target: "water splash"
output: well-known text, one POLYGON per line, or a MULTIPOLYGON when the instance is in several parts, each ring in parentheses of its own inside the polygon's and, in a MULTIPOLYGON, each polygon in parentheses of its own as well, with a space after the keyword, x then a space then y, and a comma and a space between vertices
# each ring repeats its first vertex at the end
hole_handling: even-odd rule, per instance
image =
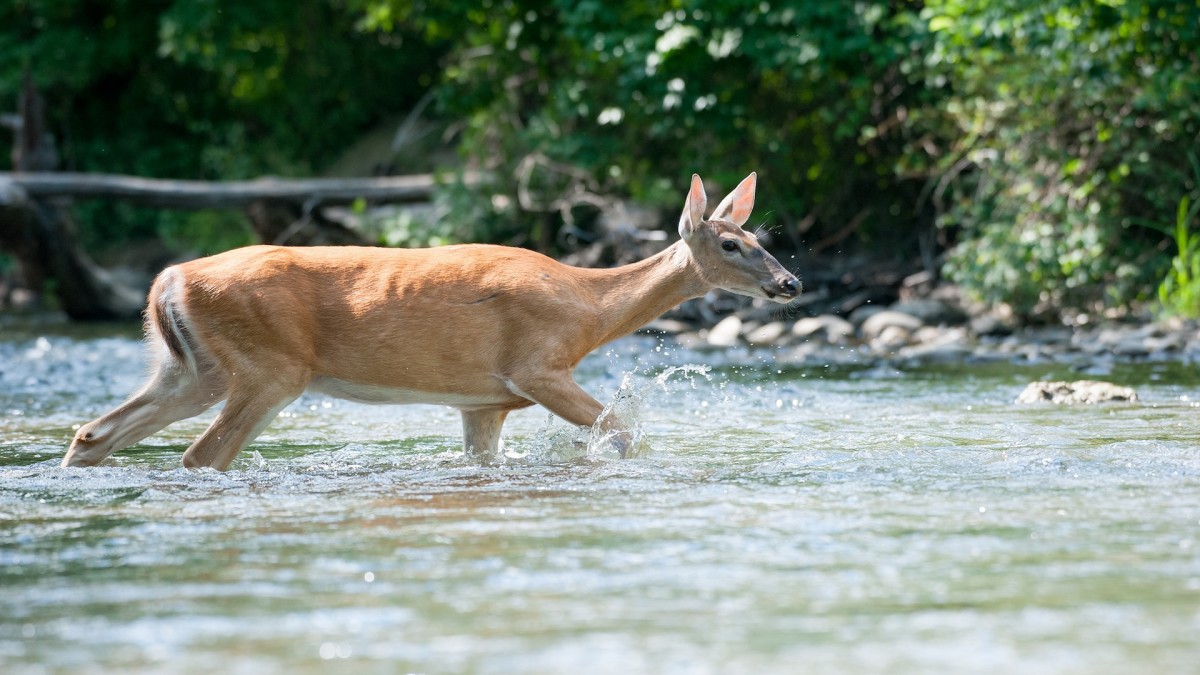
POLYGON ((592 427, 583 428, 566 425, 552 415, 548 416, 544 425, 537 430, 524 451, 510 450, 504 454, 506 458, 550 463, 588 461, 603 461, 644 456, 650 452, 645 436, 643 422, 643 407, 649 397, 659 392, 671 393, 676 382, 686 383, 690 388, 695 389, 697 375, 711 382, 711 367, 704 365, 687 364, 669 367, 649 380, 642 379, 637 368, 625 373, 617 390, 592 427))
POLYGON ((649 448, 646 444, 643 423, 643 406, 648 397, 657 390, 667 394, 671 392, 672 378, 681 377, 692 389, 696 389, 696 376, 700 376, 711 383, 711 367, 704 365, 687 364, 669 367, 648 382, 635 382, 633 378, 637 371, 626 374, 612 401, 607 405, 590 431, 587 444, 589 458, 598 459, 635 458, 649 453, 649 448))
POLYGON ((581 461, 587 459, 587 441, 590 430, 565 424, 549 413, 543 425, 525 443, 513 444, 524 449, 517 449, 511 446, 504 452, 503 457, 510 460, 519 460, 534 464, 547 463, 565 463, 581 461))
POLYGON ((252 451, 251 458, 252 465, 259 469, 264 470, 268 469, 268 463, 259 450, 256 449, 252 451))

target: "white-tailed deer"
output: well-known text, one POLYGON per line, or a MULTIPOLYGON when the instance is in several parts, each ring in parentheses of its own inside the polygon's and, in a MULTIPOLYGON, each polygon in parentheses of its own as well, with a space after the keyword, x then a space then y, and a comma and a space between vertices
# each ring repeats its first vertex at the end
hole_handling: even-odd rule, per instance
POLYGON ((799 293, 799 282, 743 228, 753 208, 756 178, 752 173, 705 220, 706 198, 700 177, 693 175, 679 227, 681 240, 650 259, 615 269, 576 269, 529 250, 491 245, 464 245, 415 250, 343 247, 300 248, 252 246, 166 268, 156 279, 149 294, 145 325, 155 361, 148 383, 120 407, 78 429, 62 466, 89 466, 183 418, 193 417, 224 399, 225 407, 183 455, 184 466, 224 468, 288 404, 307 388, 346 399, 375 403, 425 403, 452 406, 462 412, 465 450, 485 455, 497 452, 502 424, 510 411, 538 403, 573 425, 595 425, 604 407, 575 383, 572 370, 592 349, 633 331, 679 303, 717 288, 785 303, 799 293))

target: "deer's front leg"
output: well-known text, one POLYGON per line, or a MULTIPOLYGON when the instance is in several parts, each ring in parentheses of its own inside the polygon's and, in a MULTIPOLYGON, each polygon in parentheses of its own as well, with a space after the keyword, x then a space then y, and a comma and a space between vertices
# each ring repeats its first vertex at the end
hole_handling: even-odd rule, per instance
MULTIPOLYGON (((538 403, 554 414, 573 424, 594 428, 605 407, 585 391, 575 382, 569 372, 552 372, 516 379, 508 383, 513 392, 538 403)), ((631 449, 632 437, 619 419, 610 414, 601 419, 600 429, 613 442, 623 459, 631 449)))
POLYGON ((485 458, 495 457, 499 451, 501 431, 505 419, 509 411, 505 410, 462 410, 462 415, 464 434, 464 451, 471 456, 485 458))

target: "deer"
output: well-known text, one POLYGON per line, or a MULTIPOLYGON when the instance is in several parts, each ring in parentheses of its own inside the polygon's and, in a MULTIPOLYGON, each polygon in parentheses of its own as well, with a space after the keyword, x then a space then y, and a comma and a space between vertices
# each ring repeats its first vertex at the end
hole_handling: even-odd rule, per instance
POLYGON ((78 428, 62 461, 62 467, 92 466, 170 425, 225 403, 208 427, 182 454, 184 467, 224 469, 289 404, 307 390, 357 402, 446 405, 461 411, 464 453, 471 457, 496 456, 506 415, 537 403, 570 424, 588 428, 599 423, 624 458, 629 435, 618 418, 602 414, 604 406, 575 382, 572 370, 591 351, 639 328, 684 301, 718 289, 786 305, 801 293, 801 281, 761 246, 755 234, 744 229, 754 205, 757 174, 751 173, 705 218, 707 199, 701 178, 694 173, 679 222, 680 239, 653 256, 625 266, 603 269, 576 268, 523 248, 483 244, 465 244, 426 248, 248 246, 167 267, 153 281, 144 314, 150 376, 138 391, 112 411, 78 428))

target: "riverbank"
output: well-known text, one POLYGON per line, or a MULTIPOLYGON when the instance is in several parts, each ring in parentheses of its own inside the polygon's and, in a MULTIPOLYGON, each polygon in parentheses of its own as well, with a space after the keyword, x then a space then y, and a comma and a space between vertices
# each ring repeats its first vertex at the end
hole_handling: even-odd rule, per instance
POLYGON ((693 322, 667 317, 651 323, 642 331, 667 337, 684 347, 701 351, 745 348, 774 350, 776 362, 797 365, 826 363, 867 365, 878 363, 911 366, 965 362, 1066 363, 1083 373, 1102 374, 1115 362, 1160 361, 1200 362, 1200 322, 1177 319, 1019 327, 985 314, 972 315, 953 303, 935 298, 897 302, 887 306, 865 305, 844 317, 832 314, 813 316, 789 316, 771 308, 750 306, 726 315, 710 326, 698 327, 693 322))

